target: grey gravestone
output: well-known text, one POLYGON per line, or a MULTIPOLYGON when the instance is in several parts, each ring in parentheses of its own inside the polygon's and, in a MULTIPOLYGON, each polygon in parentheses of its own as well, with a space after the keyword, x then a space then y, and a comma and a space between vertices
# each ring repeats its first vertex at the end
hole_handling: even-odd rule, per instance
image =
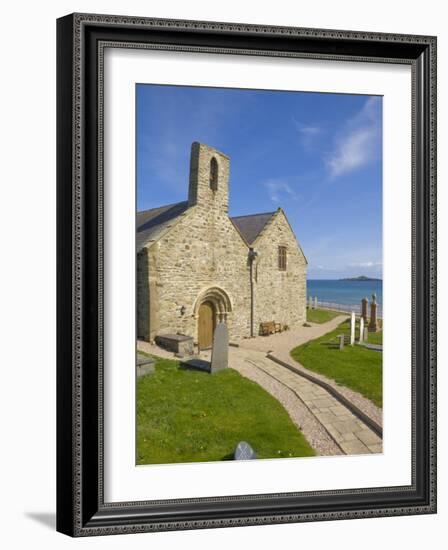
POLYGON ((364 319, 361 315, 360 322, 359 336, 359 340, 361 343, 364 339, 364 319))
POLYGON ((227 325, 222 322, 217 325, 214 333, 213 342, 211 361, 211 373, 217 372, 224 369, 228 367, 228 355, 229 341, 227 325))
POLYGON ((308 306, 310 310, 313 308, 313 301, 311 296, 309 296, 309 301, 308 299, 309 305, 310 306, 308 306))
POLYGON ((234 459, 237 460, 248 460, 257 458, 255 451, 252 448, 247 442, 243 441, 239 442, 235 449, 234 455, 234 459))
POLYGON ((318 309, 318 298, 316 297, 314 297, 314 309, 318 309))
POLYGON ((155 363, 154 359, 138 354, 137 357, 137 377, 143 376, 147 374, 153 373, 155 369, 155 363))
POLYGON ((353 345, 355 340, 355 314, 353 310, 351 313, 350 332, 350 345, 353 345))
POLYGON ((339 349, 343 349, 344 347, 344 341, 345 337, 342 333, 341 335, 338 335, 339 341, 339 349))
POLYGON ((368 330, 368 326, 364 327, 364 338, 363 338, 366 343, 368 340, 369 332, 368 330))

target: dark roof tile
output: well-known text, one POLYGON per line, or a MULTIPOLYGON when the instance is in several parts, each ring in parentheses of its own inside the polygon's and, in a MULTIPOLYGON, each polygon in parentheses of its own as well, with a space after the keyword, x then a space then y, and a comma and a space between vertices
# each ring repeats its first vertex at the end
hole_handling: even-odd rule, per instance
POLYGON ((162 231, 169 226, 169 224, 182 214, 188 209, 188 201, 183 201, 181 202, 160 207, 143 211, 137 213, 137 222, 136 247, 138 251, 150 240, 156 240, 162 231))
POLYGON ((231 220, 250 246, 256 239, 268 222, 276 212, 265 213, 234 217, 230 218, 231 220))
MULTIPOLYGON (((137 213, 137 231, 136 240, 137 250, 139 250, 148 242, 152 240, 157 240, 163 230, 169 226, 171 222, 184 213, 188 208, 188 201, 181 202, 143 211, 137 213)), ((249 245, 253 243, 268 222, 276 212, 263 213, 243 216, 232 217, 230 218, 237 229, 249 245)))

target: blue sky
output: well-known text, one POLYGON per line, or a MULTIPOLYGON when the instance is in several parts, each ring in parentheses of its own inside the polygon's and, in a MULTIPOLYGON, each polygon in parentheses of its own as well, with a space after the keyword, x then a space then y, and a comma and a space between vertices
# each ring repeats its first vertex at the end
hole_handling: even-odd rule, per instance
POLYGON ((382 277, 382 97, 375 96, 168 86, 138 84, 137 89, 137 209, 142 210, 187 199, 190 149, 192 141, 203 142, 220 150, 230 157, 230 216, 272 211, 280 207, 284 209, 309 262, 308 279, 329 279, 361 275, 382 277))

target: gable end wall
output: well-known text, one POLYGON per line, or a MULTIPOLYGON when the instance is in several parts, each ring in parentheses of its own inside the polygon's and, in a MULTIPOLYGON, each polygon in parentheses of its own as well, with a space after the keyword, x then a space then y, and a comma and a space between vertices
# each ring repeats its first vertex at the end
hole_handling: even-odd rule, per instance
POLYGON ((255 334, 258 334, 259 326, 261 322, 275 321, 293 328, 302 325, 306 320, 306 273, 307 263, 288 222, 283 212, 279 211, 267 225, 254 243, 254 247, 259 255, 254 270, 254 302, 255 334), (287 252, 287 271, 280 271, 278 267, 278 246, 286 246, 287 252))

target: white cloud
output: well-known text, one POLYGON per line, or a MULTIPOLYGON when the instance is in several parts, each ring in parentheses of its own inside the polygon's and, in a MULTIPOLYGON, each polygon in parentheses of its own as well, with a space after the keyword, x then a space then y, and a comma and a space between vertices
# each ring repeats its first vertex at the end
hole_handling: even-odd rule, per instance
POLYGON ((312 270, 327 271, 331 272, 333 271, 337 271, 338 269, 338 268, 326 266, 324 265, 312 265, 308 268, 312 270))
POLYGON ((321 129, 319 127, 311 126, 305 126, 300 129, 301 134, 302 133, 308 135, 317 135, 321 133, 321 129))
POLYGON ((337 177, 367 165, 377 157, 381 142, 381 99, 377 97, 370 97, 365 103, 360 112, 347 122, 343 130, 336 136, 333 150, 326 159, 326 163, 331 177, 337 177))
POLYGON ((327 161, 330 173, 334 177, 347 173, 368 163, 371 157, 371 144, 375 136, 374 130, 368 129, 361 129, 351 133, 339 142, 336 149, 327 161))
POLYGON ((299 121, 294 117, 292 117, 293 124, 299 133, 301 143, 304 148, 308 150, 311 150, 315 144, 318 137, 323 133, 323 129, 319 126, 315 125, 308 125, 303 123, 299 121))
POLYGON ((380 267, 382 266, 382 262, 381 262, 366 261, 366 262, 351 263, 350 262, 349 267, 380 267))
POLYGON ((293 117, 293 121, 296 128, 299 132, 300 133, 306 135, 316 135, 320 134, 322 131, 321 127, 311 125, 307 125, 298 121, 293 117))
POLYGON ((278 203, 288 198, 291 199, 296 199, 296 194, 287 181, 280 179, 272 179, 262 183, 267 190, 270 198, 272 202, 278 203))

